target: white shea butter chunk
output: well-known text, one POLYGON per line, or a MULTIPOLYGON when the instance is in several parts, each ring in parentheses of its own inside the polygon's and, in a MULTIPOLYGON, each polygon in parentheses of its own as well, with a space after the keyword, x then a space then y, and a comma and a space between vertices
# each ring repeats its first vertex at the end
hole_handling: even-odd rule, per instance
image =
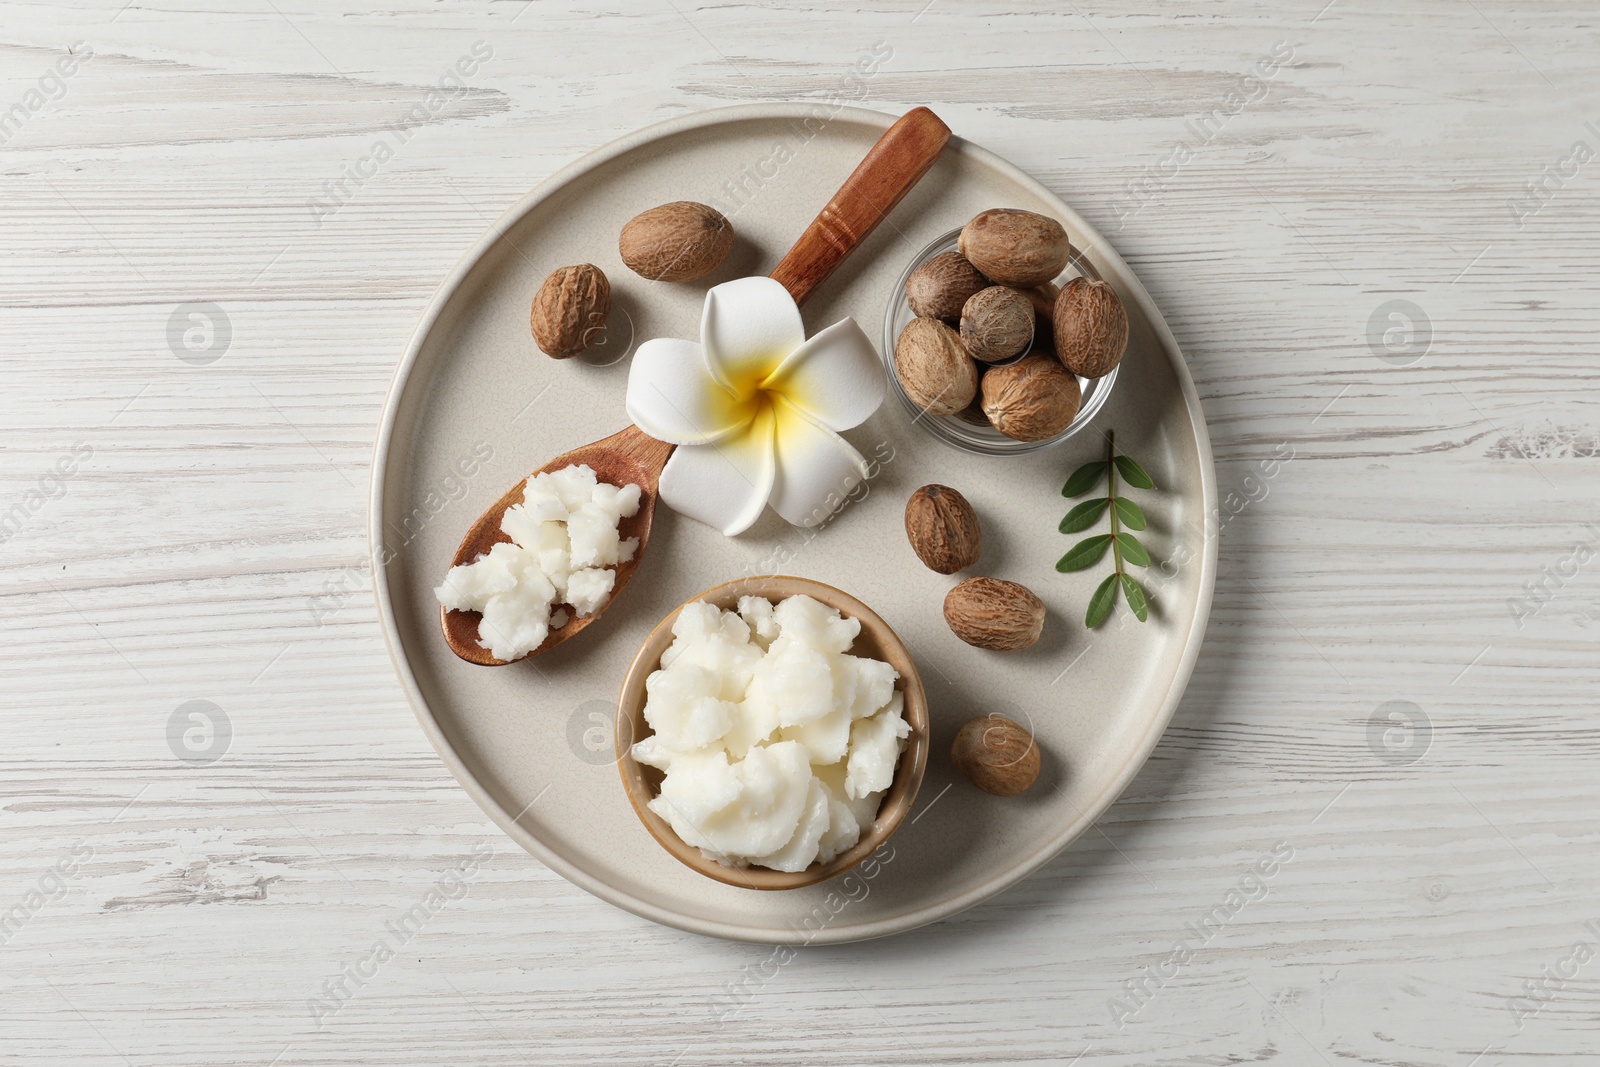
POLYGON ((742 597, 735 612, 701 602, 686 605, 673 623, 673 641, 646 682, 645 718, 654 733, 632 746, 635 760, 665 772, 660 792, 648 805, 687 843, 728 866, 758 865, 795 873, 818 861, 827 862, 856 843, 875 817, 910 732, 893 668, 888 663, 847 654, 859 633, 860 623, 809 597, 798 594, 774 605, 761 597, 742 597))
POLYGON ((605 604, 609 598, 615 582, 615 571, 594 567, 572 572, 568 578, 565 599, 581 617, 592 614, 605 604))
POLYGON ((636 485, 617 486, 602 482, 586 464, 534 475, 525 484, 522 502, 506 509, 500 528, 512 541, 498 544, 471 563, 452 568, 435 592, 441 604, 449 610, 480 611, 479 644, 500 660, 517 659, 541 645, 552 629, 565 625, 571 616, 557 605, 566 604, 579 616, 592 614, 607 603, 615 584, 614 565, 631 560, 637 548, 637 538, 619 539, 617 531, 621 520, 637 514, 642 490, 636 485))
POLYGON ((846 778, 844 785, 847 796, 857 799, 886 790, 892 782, 896 764, 910 728, 902 716, 903 696, 897 691, 885 713, 862 718, 851 724, 846 778))
POLYGON ((558 593, 540 566, 537 554, 514 543, 499 543, 472 564, 452 568, 436 592, 440 603, 451 610, 474 610, 483 613, 479 627, 480 645, 490 649, 495 658, 512 659, 541 644, 549 633, 550 610, 558 593))

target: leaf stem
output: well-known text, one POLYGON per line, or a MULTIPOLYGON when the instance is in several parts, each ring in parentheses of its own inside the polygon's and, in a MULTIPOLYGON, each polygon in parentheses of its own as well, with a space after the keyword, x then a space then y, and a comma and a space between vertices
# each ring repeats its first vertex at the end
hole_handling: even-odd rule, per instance
POLYGON ((1109 514, 1112 538, 1111 543, 1115 566, 1115 572, 1120 583, 1125 570, 1119 541, 1120 525, 1115 505, 1117 468, 1115 462, 1114 429, 1107 432, 1107 463, 1108 477, 1107 510, 1109 514))

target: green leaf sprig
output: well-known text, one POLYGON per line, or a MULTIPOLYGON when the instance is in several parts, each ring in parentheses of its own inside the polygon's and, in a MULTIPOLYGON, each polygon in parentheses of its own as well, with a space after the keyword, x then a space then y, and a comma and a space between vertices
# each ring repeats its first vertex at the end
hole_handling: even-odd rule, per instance
POLYGON ((1115 570, 1095 590, 1086 609, 1085 623, 1090 629, 1099 626, 1109 615, 1121 591, 1139 622, 1148 620, 1149 604, 1145 591, 1126 570, 1126 565, 1149 567, 1151 559, 1144 545, 1127 530, 1144 531, 1148 522, 1138 503, 1118 495, 1118 474, 1128 485, 1141 489, 1154 489, 1154 482, 1135 459, 1115 452, 1114 431, 1107 434, 1107 458, 1082 465, 1068 478, 1061 493, 1068 498, 1081 496, 1095 488, 1103 475, 1107 480, 1107 493, 1074 506, 1061 521, 1059 528, 1062 534, 1078 533, 1096 524, 1104 514, 1109 516, 1111 533, 1090 536, 1076 543, 1055 565, 1060 573, 1085 569, 1099 562, 1109 548, 1113 554, 1115 570))

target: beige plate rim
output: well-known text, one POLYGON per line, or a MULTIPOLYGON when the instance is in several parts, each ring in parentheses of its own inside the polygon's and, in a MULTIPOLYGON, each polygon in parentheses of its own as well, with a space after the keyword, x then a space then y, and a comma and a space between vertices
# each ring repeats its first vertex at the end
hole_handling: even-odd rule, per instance
MULTIPOLYGON (((400 404, 426 339, 468 272, 515 223, 545 199, 591 170, 647 143, 709 125, 763 119, 805 119, 816 110, 811 104, 743 104, 691 113, 652 124, 598 148, 560 170, 512 205, 458 260, 435 291, 409 341, 387 394, 374 449, 368 515, 371 560, 381 560, 386 549, 383 525, 386 482, 400 404)), ((910 930, 954 915, 1009 887, 1049 861, 1091 826, 1134 778, 1162 736, 1192 675, 1209 619, 1216 575, 1217 539, 1204 538, 1194 618, 1169 691, 1147 729, 1107 788, 1041 847, 976 888, 926 906, 846 929, 819 931, 812 944, 868 940, 910 930)), ((555 872, 598 897, 649 920, 706 936, 769 944, 793 941, 792 929, 703 920, 622 891, 587 873, 534 837, 494 800, 446 739, 404 654, 386 567, 375 566, 375 595, 384 637, 393 665, 425 735, 463 788, 511 839, 555 872)), ((1008 161, 960 137, 953 137, 946 152, 961 152, 999 172, 1053 206, 1094 252, 1096 261, 1131 292, 1156 333, 1179 381, 1200 466, 1202 514, 1216 508, 1216 478, 1209 436, 1198 394, 1171 329, 1141 282, 1098 231, 1056 195, 1008 161)), ((830 119, 885 129, 899 116, 845 106, 830 119)))

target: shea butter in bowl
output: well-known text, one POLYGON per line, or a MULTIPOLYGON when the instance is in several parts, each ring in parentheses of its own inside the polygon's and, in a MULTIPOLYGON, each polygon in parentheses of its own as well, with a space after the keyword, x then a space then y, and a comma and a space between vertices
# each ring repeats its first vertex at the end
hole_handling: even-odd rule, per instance
POLYGON ((629 801, 648 832, 675 858, 702 874, 732 886, 769 890, 799 888, 841 875, 876 850, 897 828, 911 808, 926 768, 929 733, 926 695, 910 653, 888 624, 862 602, 831 586, 802 578, 775 576, 739 580, 708 589, 669 614, 646 638, 623 683, 617 721, 618 766, 629 801))

